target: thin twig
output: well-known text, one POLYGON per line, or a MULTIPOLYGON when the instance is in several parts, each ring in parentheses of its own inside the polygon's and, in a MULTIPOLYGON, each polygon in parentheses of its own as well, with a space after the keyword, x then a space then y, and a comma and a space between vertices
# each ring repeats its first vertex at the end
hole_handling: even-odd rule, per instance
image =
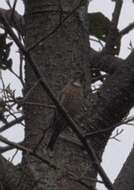
MULTIPOLYGON (((23 73, 23 55, 21 51, 19 54, 20 65, 19 66, 19 76, 22 83, 25 84, 23 73)), ((19 40, 21 41, 22 39, 20 34, 19 33, 18 31, 19 40)))
POLYGON ((31 102, 25 101, 25 103, 22 99, 22 101, 15 101, 21 104, 22 105, 33 105, 47 108, 51 109, 55 109, 57 108, 53 105, 49 105, 41 103, 35 102, 31 102))
POLYGON ((70 12, 65 18, 64 16, 64 18, 61 23, 60 21, 59 23, 51 32, 46 35, 42 37, 36 42, 34 43, 28 48, 27 49, 28 52, 32 51, 34 48, 38 46, 41 42, 46 40, 51 36, 56 33, 67 20, 72 16, 75 12, 76 11, 81 7, 81 4, 83 0, 80 0, 79 4, 71 11, 70 12))
MULTIPOLYGON (((0 154, 4 153, 10 150, 14 149, 14 147, 9 145, 8 146, 0 147, 0 154)), ((24 141, 20 142, 17 144, 23 145, 23 143, 24 141)))
POLYGON ((52 109, 56 110, 55 109, 57 108, 53 105, 50 105, 38 102, 24 101, 23 97, 22 100, 20 100, 16 98, 15 100, 8 100, 3 102, 8 103, 13 103, 14 106, 16 103, 20 105, 25 105, 23 104, 28 105, 33 105, 47 108, 52 109))
POLYGON ((100 44, 101 48, 104 48, 104 45, 100 39, 97 39, 90 37, 89 40, 93 41, 100 44))
POLYGON ((6 0, 6 2, 9 8, 12 9, 12 8, 11 4, 9 0, 6 0))
POLYGON ((110 139, 113 139, 119 142, 121 141, 117 138, 122 132, 123 134, 124 129, 119 130, 117 129, 115 134, 110 137, 110 139))
POLYGON ((13 6, 11 10, 12 10, 10 19, 13 20, 14 23, 14 14, 16 6, 18 0, 14 0, 13 6))
POLYGON ((41 137, 37 143, 33 150, 33 152, 35 152, 39 149, 38 148, 41 144, 44 139, 45 136, 47 131, 48 131, 49 127, 47 128, 41 131, 43 131, 43 132, 41 137))
POLYGON ((21 81, 20 75, 19 77, 10 67, 9 71, 17 78, 18 78, 24 88, 24 83, 22 79, 21 81))
POLYGON ((40 82, 40 79, 38 79, 28 91, 23 99, 24 103, 28 98, 29 96, 37 86, 40 82))
POLYGON ((134 22, 133 22, 119 32, 119 35, 123 36, 127 34, 133 29, 134 29, 134 22))
POLYGON ((91 187, 91 186, 84 182, 86 181, 98 183, 103 184, 103 182, 99 180, 94 178, 90 178, 82 177, 83 176, 80 177, 73 173, 73 172, 70 171, 66 174, 68 174, 67 177, 71 180, 75 181, 86 187, 88 189, 92 188, 91 187))
POLYGON ((85 138, 90 138, 90 137, 98 135, 102 133, 107 133, 105 132, 111 131, 117 127, 119 127, 121 125, 134 125, 134 124, 128 123, 134 121, 134 117, 129 117, 125 120, 121 120, 123 121, 119 122, 115 125, 106 129, 102 129, 88 133, 85 135, 85 138))
POLYGON ((18 148, 13 155, 10 160, 11 163, 13 163, 13 161, 18 152, 18 148))

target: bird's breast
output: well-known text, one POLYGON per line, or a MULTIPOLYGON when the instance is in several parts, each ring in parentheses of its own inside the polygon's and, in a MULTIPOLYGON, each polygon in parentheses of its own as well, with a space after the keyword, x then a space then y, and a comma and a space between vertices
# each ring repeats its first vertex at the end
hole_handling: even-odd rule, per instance
POLYGON ((78 88, 70 88, 66 89, 66 93, 65 91, 64 96, 62 103, 65 108, 71 116, 74 116, 80 112, 82 101, 82 94, 81 89, 77 87, 78 88))

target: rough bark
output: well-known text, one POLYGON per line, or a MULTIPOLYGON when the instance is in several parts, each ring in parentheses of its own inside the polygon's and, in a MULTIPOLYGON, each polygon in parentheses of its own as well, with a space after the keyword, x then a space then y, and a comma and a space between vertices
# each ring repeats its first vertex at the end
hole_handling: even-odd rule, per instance
MULTIPOLYGON (((47 40, 43 41, 34 49, 31 52, 33 59, 40 69, 51 87, 57 96, 65 85, 72 77, 76 71, 83 71, 85 75, 85 83, 83 87, 85 96, 85 100, 89 100, 87 95, 89 85, 89 68, 87 71, 87 65, 89 58, 89 50, 88 35, 83 30, 83 28, 76 12, 73 13, 64 24, 62 24, 58 31, 51 35, 47 40)), ((86 185, 82 185, 77 179, 84 177, 84 183, 91 188, 90 177, 94 178, 96 177, 96 173, 86 154, 82 152, 79 146, 59 139, 55 147, 54 153, 46 150, 46 146, 49 135, 49 133, 37 150, 44 156, 58 165, 59 170, 55 171, 47 166, 44 165, 35 159, 30 157, 29 155, 24 155, 23 162, 27 167, 31 166, 36 180, 40 181, 40 188, 55 189, 60 189, 64 187, 64 189, 87 189, 86 185)), ((62 6, 63 12, 62 19, 59 9, 59 1, 39 1, 31 1, 27 4, 26 21, 27 28, 26 35, 26 47, 29 48, 32 44, 40 39, 40 36, 48 35, 59 23, 63 19, 76 7, 78 2, 73 3, 68 1, 63 1, 62 6)), ((26 125, 26 135, 25 142, 28 147, 35 148, 42 135, 42 130, 48 127, 50 114, 53 110, 47 108, 34 106, 25 107, 26 125)), ((37 102, 44 103, 49 105, 52 104, 50 100, 46 95, 39 84, 38 84, 29 97, 29 100, 37 102)), ((34 85, 37 80, 28 63, 26 65, 26 93, 34 85)), ((87 129, 88 122, 85 119, 86 118, 86 114, 80 112, 79 125, 83 124, 85 120, 85 124, 82 128, 84 133, 87 129)), ((71 131, 66 131, 74 136, 71 131)), ((86 105, 89 106, 89 101, 86 105)))
POLYGON ((33 182, 32 178, 30 181, 30 175, 24 172, 24 170, 18 165, 19 166, 15 166, 10 162, 6 160, 6 159, 1 156, 0 157, 0 186, 2 190, 3 188, 7 190, 16 190, 20 189, 27 190, 31 188, 33 182))

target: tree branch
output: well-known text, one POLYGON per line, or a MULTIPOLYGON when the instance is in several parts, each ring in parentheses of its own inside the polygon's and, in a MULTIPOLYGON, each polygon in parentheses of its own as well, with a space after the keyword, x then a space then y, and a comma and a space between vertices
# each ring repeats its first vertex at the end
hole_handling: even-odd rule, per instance
MULTIPOLYGON (((0 147, 0 154, 4 153, 10 150, 14 149, 14 147, 10 145, 8 146, 0 147)), ((19 143, 17 144, 19 145, 23 145, 23 141, 19 143)))
MULTIPOLYGON (((122 61, 122 65, 111 75, 105 80, 102 86, 97 92, 96 94, 93 94, 93 103, 91 106, 92 113, 91 114, 91 127, 94 129, 90 132, 94 131, 108 129, 108 128, 116 126, 129 112, 133 105, 134 99, 133 93, 134 91, 134 52, 130 54, 126 60, 122 61)), ((103 151, 109 137, 114 129, 114 128, 106 132, 105 134, 101 133, 97 136, 95 137, 91 137, 92 140, 95 144, 98 151, 102 150, 103 151), (102 143, 102 138, 104 139, 103 141, 102 143)))
POLYGON ((127 34, 133 29, 134 29, 134 22, 133 22, 119 32, 119 34, 121 37, 127 34))
POLYGON ((119 19, 122 6, 123 2, 122 0, 118 0, 117 2, 116 0, 116 3, 112 18, 111 24, 108 36, 106 41, 106 45, 104 49, 104 53, 109 54, 114 54, 111 52, 113 52, 115 44, 117 37, 117 27, 119 19))
POLYGON ((2 136, 0 134, 0 141, 4 143, 10 145, 8 146, 13 146, 13 147, 18 149, 24 152, 28 153, 33 156, 34 156, 40 160, 44 163, 51 167, 51 168, 56 169, 56 166, 45 159, 35 152, 30 149, 29 149, 25 147, 20 144, 13 142, 12 142, 8 140, 2 136))
POLYGON ((22 116, 6 124, 1 127, 0 128, 0 132, 2 132, 8 129, 18 123, 19 123, 24 120, 24 116, 22 116))
MULTIPOLYGON (((7 10, 6 10, 2 8, 0 8, 0 14, 3 14, 4 16, 10 24, 10 25, 16 29, 23 37, 24 33, 25 24, 23 16, 22 16, 16 11, 11 9, 7 10)), ((2 24, 1 18, 0 20, 0 24, 2 24)))

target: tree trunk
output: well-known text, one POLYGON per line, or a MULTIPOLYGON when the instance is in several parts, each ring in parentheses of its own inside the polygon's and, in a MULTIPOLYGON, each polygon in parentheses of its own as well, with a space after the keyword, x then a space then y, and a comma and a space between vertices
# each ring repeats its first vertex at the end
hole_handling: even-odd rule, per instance
MULTIPOLYGON (((89 101, 87 101, 89 97, 89 90, 90 85, 89 74, 89 47, 88 36, 81 23, 78 16, 78 12, 76 10, 65 22, 64 19, 76 7, 78 2, 70 1, 62 1, 61 5, 58 1, 48 1, 43 0, 39 1, 31 1, 27 4, 26 11, 26 47, 28 49, 42 37, 49 35, 52 31, 51 35, 43 40, 33 49, 30 52, 34 61, 43 74, 49 85, 55 93, 57 98, 63 88, 77 71, 82 71, 85 76, 85 81, 83 86, 84 92, 84 98, 87 103, 86 107, 89 108, 89 101), (59 24, 61 25, 57 31, 52 32, 59 24)), ((25 142, 26 146, 36 150, 38 152, 44 157, 57 165, 58 169, 56 171, 48 166, 40 162, 34 158, 26 154, 23 155, 23 162, 27 169, 31 170, 35 178, 38 182, 38 186, 43 189, 65 189, 81 189, 85 190, 87 187, 92 189, 95 183, 93 179, 96 179, 96 173, 90 160, 84 150, 82 150, 78 143, 73 143, 71 141, 59 138, 53 152, 46 149, 46 147, 50 134, 49 129, 41 144, 37 147, 38 142, 42 136, 43 132, 49 125, 51 118, 51 113, 54 111, 48 106, 53 105, 49 98, 42 89, 29 64, 26 62, 26 85, 25 94, 29 93, 28 97, 28 101, 37 102, 42 104, 40 107, 31 105, 25 107, 26 126, 25 133, 26 133, 25 142), (81 181, 83 178, 83 184, 81 181)), ((87 117, 89 113, 82 112, 77 122, 84 133, 89 130, 88 121, 87 117)), ((64 134, 69 133, 71 137, 76 139, 74 134, 67 129, 64 134)))
MULTIPOLYGON (((83 100, 84 108, 81 112, 77 121, 79 128, 83 134, 94 132, 101 129, 113 128, 105 133, 89 137, 99 159, 101 162, 101 157, 109 137, 114 127, 128 112, 132 105, 133 99, 131 92, 133 87, 128 74, 132 74, 131 69, 123 66, 118 68, 112 74, 105 82, 101 90, 91 96, 90 91, 90 65, 94 59, 91 60, 89 56, 89 48, 88 35, 79 18, 77 10, 72 13, 70 12, 76 8, 78 2, 70 1, 64 1, 60 2, 55 0, 50 2, 43 0, 39 1, 31 1, 26 3, 26 14, 25 18, 26 22, 26 47, 29 51, 33 59, 57 97, 59 95, 63 88, 73 77, 77 71, 82 71, 84 74, 84 84, 83 86, 84 96, 83 100), (65 19, 68 14, 70 15, 65 21, 65 19), (41 43, 36 43, 39 39, 41 43), (43 37, 45 39, 40 40, 43 37)), ((95 185, 95 181, 97 172, 94 168, 93 163, 85 151, 81 146, 75 135, 68 129, 62 134, 64 134, 63 138, 60 137, 56 143, 54 150, 52 152, 47 149, 47 144, 51 134, 50 129, 46 130, 48 127, 52 118, 51 116, 54 110, 51 107, 53 104, 42 88, 31 67, 27 62, 26 65, 26 83, 25 94, 28 100, 37 103, 37 102, 43 104, 40 107, 36 105, 25 106, 26 128, 25 145, 33 149, 41 154, 45 158, 56 164, 58 168, 56 170, 32 157, 27 154, 23 154, 23 163, 27 170, 31 172, 37 182, 37 186, 43 189, 62 189, 66 190, 71 189, 93 189, 95 185), (43 141, 39 143, 45 129, 46 131, 43 141)))

